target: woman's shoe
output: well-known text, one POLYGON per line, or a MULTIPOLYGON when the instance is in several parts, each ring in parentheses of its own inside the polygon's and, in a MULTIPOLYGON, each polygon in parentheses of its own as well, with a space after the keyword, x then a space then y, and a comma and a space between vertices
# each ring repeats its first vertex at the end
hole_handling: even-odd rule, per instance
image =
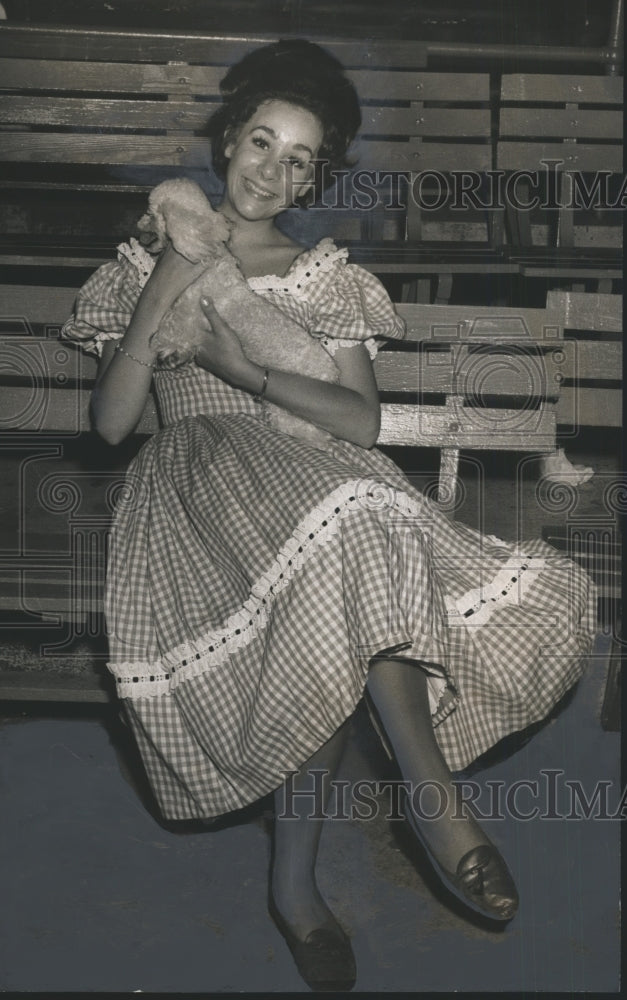
POLYGON ((336 921, 329 921, 310 932, 304 941, 298 938, 278 910, 270 893, 268 905, 269 912, 279 930, 285 939, 301 976, 313 991, 351 991, 356 981, 356 965, 349 938, 336 921))
POLYGON ((419 839, 432 864, 445 886, 463 903, 482 915, 500 921, 509 921, 517 911, 519 899, 517 889, 505 862, 497 848, 493 845, 482 844, 466 852, 459 862, 455 873, 448 871, 436 858, 426 842, 410 810, 406 808, 406 815, 413 830, 419 839))

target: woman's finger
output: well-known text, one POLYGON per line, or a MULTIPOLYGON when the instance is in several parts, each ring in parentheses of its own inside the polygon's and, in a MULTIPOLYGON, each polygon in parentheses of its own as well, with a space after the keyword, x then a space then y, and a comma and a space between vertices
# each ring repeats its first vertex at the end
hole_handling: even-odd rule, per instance
POLYGON ((224 324, 225 322, 216 309, 213 302, 209 297, 203 296, 200 300, 201 307, 206 316, 212 324, 224 324))

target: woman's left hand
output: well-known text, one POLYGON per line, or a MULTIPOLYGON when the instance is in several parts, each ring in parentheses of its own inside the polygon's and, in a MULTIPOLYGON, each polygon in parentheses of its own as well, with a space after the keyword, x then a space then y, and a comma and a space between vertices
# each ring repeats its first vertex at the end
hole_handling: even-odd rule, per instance
POLYGON ((245 354, 237 334, 220 315, 211 300, 203 297, 200 301, 201 311, 207 322, 204 332, 204 342, 195 354, 195 359, 198 364, 225 381, 241 387, 250 375, 250 370, 254 367, 245 354))

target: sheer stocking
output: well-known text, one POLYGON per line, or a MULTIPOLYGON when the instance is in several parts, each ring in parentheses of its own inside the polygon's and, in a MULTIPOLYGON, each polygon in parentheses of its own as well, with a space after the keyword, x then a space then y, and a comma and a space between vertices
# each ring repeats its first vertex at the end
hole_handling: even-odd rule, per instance
POLYGON ((303 941, 312 930, 334 920, 319 891, 315 876, 315 865, 323 820, 322 814, 328 798, 329 782, 335 775, 345 744, 348 729, 346 722, 301 768, 298 773, 275 792, 275 819, 271 882, 272 895, 279 911, 297 936, 303 941), (314 771, 326 771, 326 775, 313 775, 314 771), (316 788, 322 792, 317 796, 312 793, 316 788))
POLYGON ((412 795, 407 796, 407 807, 411 809, 414 820, 437 860, 450 871, 455 872, 460 859, 469 850, 481 844, 492 844, 472 814, 456 812, 456 790, 452 782, 452 776, 435 738, 431 719, 426 674, 417 664, 410 661, 378 659, 372 663, 367 684, 367 689, 390 744, 404 780, 409 782, 412 790, 422 782, 434 782, 433 786, 426 786, 415 803, 419 811, 412 807, 412 795), (441 817, 432 819, 424 817, 436 816, 441 811, 441 817))

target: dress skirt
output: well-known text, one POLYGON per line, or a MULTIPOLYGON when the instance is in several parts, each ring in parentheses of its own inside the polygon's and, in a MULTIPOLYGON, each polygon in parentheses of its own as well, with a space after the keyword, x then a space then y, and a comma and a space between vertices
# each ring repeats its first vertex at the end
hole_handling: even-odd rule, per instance
POLYGON ((582 672, 595 629, 594 589, 585 573, 540 540, 513 545, 451 521, 383 454, 334 439, 325 452, 276 430, 248 413, 188 416, 164 428, 145 444, 130 466, 112 527, 105 599, 111 669, 162 813, 169 819, 210 818, 244 806, 280 786, 286 773, 301 766, 351 715, 363 694, 371 658, 383 654, 409 658, 427 672, 435 735, 451 770, 460 770, 505 736, 543 718, 582 672))

